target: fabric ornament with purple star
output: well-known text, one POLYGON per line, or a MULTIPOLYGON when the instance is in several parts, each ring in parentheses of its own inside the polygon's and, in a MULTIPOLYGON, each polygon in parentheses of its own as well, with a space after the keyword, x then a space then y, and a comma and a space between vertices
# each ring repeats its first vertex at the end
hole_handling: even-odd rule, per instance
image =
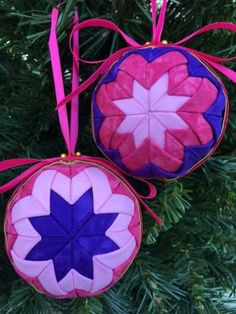
POLYGON ((213 71, 191 54, 179 48, 169 47, 158 48, 152 47, 133 49, 127 53, 116 62, 98 84, 93 95, 93 127, 94 137, 98 146, 105 155, 119 166, 125 173, 135 177, 154 178, 169 180, 184 176, 198 167, 212 155, 222 139, 226 127, 229 108, 227 95, 223 84, 213 71))
POLYGON ((37 289, 43 293, 58 298, 69 298, 78 296, 91 296, 99 294, 113 286, 126 270, 137 254, 141 240, 141 223, 138 202, 124 183, 109 172, 96 166, 79 162, 69 164, 58 163, 45 168, 34 175, 17 190, 8 206, 5 226, 6 230, 6 246, 9 257, 18 274, 33 285, 37 289))

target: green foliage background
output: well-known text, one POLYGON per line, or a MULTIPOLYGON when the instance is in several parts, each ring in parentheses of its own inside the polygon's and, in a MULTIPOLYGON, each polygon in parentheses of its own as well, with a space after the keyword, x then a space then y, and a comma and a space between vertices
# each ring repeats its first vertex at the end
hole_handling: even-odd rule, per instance
MULTIPOLYGON (((0 233, 1 242, 0 259, 0 313, 15 314, 77 313, 86 314, 110 313, 191 314, 236 313, 236 300, 235 296, 236 282, 236 152, 236 120, 235 85, 223 78, 229 93, 231 108, 229 124, 225 138, 213 158, 198 170, 186 178, 170 183, 156 183, 159 192, 158 197, 149 204, 163 219, 166 225, 161 230, 148 215, 144 213, 144 236, 141 250, 137 258, 129 270, 114 288, 100 296, 93 298, 80 298, 64 301, 57 301, 41 295, 16 275, 5 254, 3 225, 5 205, 11 193, 1 196, 0 233)), ((16 157, 51 157, 59 155, 66 150, 60 133, 55 110, 55 99, 47 45, 50 22, 50 12, 55 2, 43 0, 0 0, 0 160, 16 157)), ((71 58, 68 46, 68 37, 71 27, 71 19, 75 5, 79 8, 81 21, 93 17, 106 18, 115 22, 126 32, 142 43, 150 40, 151 32, 151 21, 149 11, 149 0, 67 0, 62 7, 59 29, 60 45, 67 89, 69 93, 70 81, 71 58)), ((171 0, 169 5, 164 37, 172 42, 209 23, 224 20, 236 23, 236 4, 234 0, 171 0)), ((80 37, 82 57, 90 59, 103 58, 119 48, 125 46, 124 42, 114 33, 100 29, 91 29, 82 32, 80 37)), ((216 32, 198 37, 191 41, 191 47, 213 54, 228 56, 235 54, 236 46, 236 36, 224 31, 216 32)), ((90 125, 90 104, 92 87, 81 96, 80 139, 78 147, 82 153, 95 156, 100 154, 92 139, 90 125)), ((82 64, 81 69, 81 77, 85 80, 97 67, 82 64)), ((0 175, 0 183, 6 182, 15 175, 18 171, 9 171, 0 175)), ((144 188, 138 185, 140 191, 144 188)))

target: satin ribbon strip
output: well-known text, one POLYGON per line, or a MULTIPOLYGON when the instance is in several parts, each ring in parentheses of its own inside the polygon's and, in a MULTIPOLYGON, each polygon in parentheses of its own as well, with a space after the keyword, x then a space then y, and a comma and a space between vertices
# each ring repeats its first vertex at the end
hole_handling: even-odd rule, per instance
POLYGON ((196 31, 174 44, 162 44, 161 39, 165 22, 167 6, 167 0, 163 0, 158 20, 156 24, 156 0, 151 0, 151 6, 153 26, 153 41, 147 45, 139 44, 126 34, 116 25, 110 21, 102 19, 91 19, 83 22, 75 26, 71 33, 70 38, 72 38, 75 32, 91 27, 102 27, 106 29, 112 30, 120 34, 129 46, 116 52, 107 58, 108 59, 93 61, 78 59, 82 62, 90 64, 97 64, 102 63, 102 65, 80 86, 58 103, 58 109, 66 105, 74 97, 79 95, 97 80, 100 76, 105 74, 113 63, 117 61, 124 53, 134 48, 138 48, 150 46, 163 47, 174 47, 181 48, 191 53, 218 71, 231 80, 236 84, 236 72, 221 64, 222 63, 228 62, 236 60, 236 56, 229 58, 223 58, 211 55, 186 47, 181 45, 193 38, 209 31, 220 30, 227 30, 236 33, 236 24, 225 22, 218 22, 210 24, 196 31))
MULTIPOLYGON (((52 70, 54 81, 55 90, 57 103, 66 97, 65 96, 63 78, 57 35, 57 27, 59 12, 57 8, 53 8, 51 16, 51 30, 49 40, 49 49, 51 58, 52 70)), ((62 108, 58 111, 59 121, 61 129, 67 147, 68 155, 75 155, 75 149, 78 138, 78 97, 77 95, 71 98, 71 107, 70 124, 69 122, 67 108, 62 108)), ((79 55, 79 32, 76 30, 71 38, 73 42, 73 48, 72 46, 73 56, 72 83, 72 93, 79 85, 79 61, 78 63, 79 55)), ((76 11, 73 20, 74 24, 78 22, 78 14, 76 11)))
MULTIPOLYGON (((144 199, 153 199, 156 195, 157 191, 154 185, 144 180, 139 180, 147 185, 149 192, 147 196, 140 195, 131 185, 126 178, 122 175, 118 169, 109 162, 103 159, 95 157, 79 156, 75 156, 75 149, 78 137, 78 127, 79 105, 79 100, 77 96, 71 98, 71 107, 70 124, 68 117, 67 109, 66 107, 58 109, 59 120, 61 129, 68 151, 68 156, 61 158, 60 157, 45 159, 13 159, 0 162, 0 173, 8 170, 30 165, 34 165, 16 177, 0 187, 0 194, 10 190, 27 179, 39 170, 56 162, 60 162, 87 161, 101 166, 110 171, 126 184, 137 199, 144 207, 151 216, 155 219, 158 224, 163 225, 162 220, 151 209, 144 201, 144 199)), ((49 47, 51 58, 53 75, 56 95, 57 103, 65 97, 62 69, 60 60, 58 43, 56 30, 59 13, 55 7, 52 12, 51 19, 52 21, 49 42, 49 47)), ((74 31, 71 37, 72 41, 71 49, 73 54, 72 79, 72 94, 79 86, 79 31, 74 31)), ((74 16, 74 23, 77 23, 78 19, 78 13, 76 12, 74 16)))

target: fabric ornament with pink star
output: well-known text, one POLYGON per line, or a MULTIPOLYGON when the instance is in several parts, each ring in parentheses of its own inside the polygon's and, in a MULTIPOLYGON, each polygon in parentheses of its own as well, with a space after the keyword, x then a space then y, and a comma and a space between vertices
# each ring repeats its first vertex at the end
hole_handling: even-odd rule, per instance
MULTIPOLYGON (((156 15, 156 0, 151 0, 153 27, 153 42, 141 45, 128 36, 113 23, 102 19, 89 20, 75 26, 73 31, 81 30, 88 27, 98 26, 113 30, 122 35, 129 46, 116 52, 105 60, 97 61, 102 63, 101 67, 75 91, 66 97, 66 101, 70 100, 72 96, 80 93, 102 75, 102 79, 98 83, 93 94, 92 103, 92 122, 94 139, 102 153, 114 163, 126 174, 139 178, 169 180, 175 179, 186 175, 196 169, 212 156, 223 137, 227 124, 229 109, 229 104, 226 90, 215 69, 236 83, 236 73, 220 63, 236 60, 234 58, 223 58, 212 56, 181 45, 195 36, 212 30, 225 29, 236 33, 236 24, 221 22, 210 24, 174 44, 161 40, 167 6, 167 0, 163 0, 158 21, 156 15)), ((61 101, 59 107, 64 106, 65 101, 61 101)), ((88 63, 97 63, 91 61, 82 60, 88 63)))
MULTIPOLYGON (((109 162, 101 158, 85 156, 75 152, 78 135, 78 97, 73 97, 71 104, 69 122, 67 108, 60 108, 58 111, 61 130, 67 147, 68 155, 64 154, 60 157, 41 160, 33 159, 13 159, 0 162, 0 172, 11 168, 32 164, 36 164, 11 181, 0 187, 0 193, 6 192, 20 183, 7 206, 5 220, 5 240, 6 250, 10 260, 17 273, 40 292, 55 298, 71 298, 79 296, 94 296, 100 294, 113 286, 121 277, 132 263, 138 252, 141 242, 142 228, 140 204, 144 206, 160 225, 162 220, 144 203, 144 197, 140 196, 118 170, 109 162)), ((51 23, 51 30, 49 44, 56 95, 58 104, 65 97, 62 71, 61 67, 57 37, 57 27, 59 12, 56 8, 52 10, 51 23)), ((78 32, 74 32, 73 37, 73 52, 72 91, 79 87, 79 59, 78 32)), ((153 198, 156 193, 155 187, 147 182, 150 192, 145 198, 153 198)), ((79 20, 76 12, 74 19, 74 23, 79 20)))

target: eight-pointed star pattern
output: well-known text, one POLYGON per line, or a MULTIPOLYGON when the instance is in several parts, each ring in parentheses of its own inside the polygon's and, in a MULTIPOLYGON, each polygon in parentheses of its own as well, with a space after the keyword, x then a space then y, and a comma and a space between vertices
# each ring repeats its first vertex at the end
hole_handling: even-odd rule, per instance
POLYGON ((117 214, 94 214, 93 207, 93 194, 92 189, 87 190, 75 204, 69 204, 59 195, 51 190, 51 211, 50 215, 30 218, 30 222, 35 229, 41 236, 41 240, 29 253, 26 257, 26 260, 40 261, 53 260, 57 282, 65 277, 71 269, 74 269, 87 278, 93 279, 93 256, 108 253, 120 249, 115 243, 104 234, 117 217, 117 214))
POLYGON ((171 129, 188 129, 189 126, 176 112, 191 98, 187 96, 176 96, 168 95, 168 90, 169 74, 167 73, 153 84, 149 90, 145 88, 135 80, 133 83, 133 98, 114 100, 115 105, 125 114, 125 118, 120 125, 117 130, 118 133, 132 133, 134 138, 135 146, 138 147, 143 143, 145 139, 150 139, 154 144, 158 145, 161 149, 165 149, 165 131, 171 129))
MULTIPOLYGON (((174 173, 180 169, 185 161, 186 148, 197 148, 195 153, 187 159, 199 161, 203 157, 200 148, 209 145, 214 139, 213 125, 220 126, 222 109, 210 114, 211 124, 205 114, 215 102, 218 96, 218 91, 213 82, 202 74, 189 74, 189 63, 191 59, 196 69, 205 67, 191 55, 189 60, 179 51, 171 51, 149 61, 148 57, 152 54, 153 49, 149 49, 140 49, 140 53, 129 53, 118 65, 114 65, 100 84, 96 91, 96 96, 93 101, 94 113, 95 136, 100 148, 106 154, 123 168, 123 164, 128 170, 138 171, 146 165, 151 164, 166 172, 174 173)), ((225 99, 222 98, 221 108, 223 108, 225 99)), ((206 67, 203 73, 209 73, 206 67)), ((206 147, 205 152, 209 153, 206 147)))
POLYGON ((12 218, 7 223, 8 242, 11 243, 10 254, 16 269, 28 281, 33 282, 37 289, 54 296, 67 297, 78 291, 82 295, 96 294, 114 284, 131 261, 137 252, 140 234, 140 226, 137 217, 137 205, 132 196, 125 187, 118 179, 96 167, 83 166, 80 170, 80 164, 75 164, 73 170, 73 176, 67 166, 61 165, 56 169, 47 169, 30 180, 25 184, 22 191, 30 191, 22 195, 20 191, 15 196, 16 201, 10 210, 12 218), (115 275, 117 268, 119 275, 115 275), (117 192, 113 192, 114 187, 117 192))

